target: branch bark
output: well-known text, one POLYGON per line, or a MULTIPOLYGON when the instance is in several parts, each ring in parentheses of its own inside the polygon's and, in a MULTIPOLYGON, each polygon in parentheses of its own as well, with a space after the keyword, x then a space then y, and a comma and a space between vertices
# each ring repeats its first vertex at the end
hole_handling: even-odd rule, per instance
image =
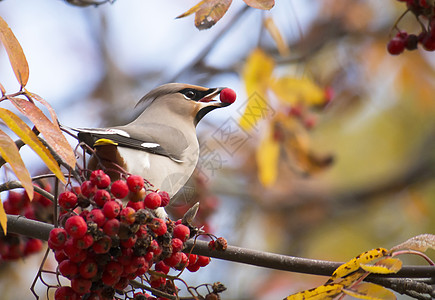
MULTIPOLYGON (((342 264, 341 262, 335 262, 303 258, 283 255, 255 250, 232 246, 230 246, 224 251, 209 250, 207 242, 198 240, 195 242, 189 239, 185 252, 191 252, 194 254, 203 255, 219 259, 279 270, 316 275, 330 276, 336 268, 342 264)), ((19 234, 47 241, 49 236, 49 232, 55 226, 45 223, 28 219, 22 216, 14 215, 8 215, 8 232, 19 234)), ((435 266, 404 266, 398 273, 385 275, 371 275, 367 278, 435 278, 435 266)))

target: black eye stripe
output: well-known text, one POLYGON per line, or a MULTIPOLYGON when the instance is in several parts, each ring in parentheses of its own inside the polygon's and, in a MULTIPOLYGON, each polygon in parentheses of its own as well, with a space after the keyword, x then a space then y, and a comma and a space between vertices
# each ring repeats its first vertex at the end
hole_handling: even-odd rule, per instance
POLYGON ((213 89, 209 89, 204 91, 200 91, 192 88, 185 88, 185 89, 178 91, 187 97, 188 98, 194 101, 198 101, 205 97, 212 92, 213 92, 213 89))

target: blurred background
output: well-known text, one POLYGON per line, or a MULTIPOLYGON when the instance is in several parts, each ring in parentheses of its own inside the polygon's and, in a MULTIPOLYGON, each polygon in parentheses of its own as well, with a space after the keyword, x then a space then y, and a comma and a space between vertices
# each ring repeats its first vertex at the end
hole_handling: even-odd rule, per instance
MULTIPOLYGON (((413 236, 423 233, 434 233, 435 225, 434 110, 434 54, 421 49, 392 56, 386 50, 387 43, 395 34, 393 26, 407 7, 399 1, 351 0, 307 0, 277 1, 275 7, 269 11, 248 8, 242 0, 235 0, 220 21, 212 29, 199 31, 194 25, 194 16, 174 19, 196 4, 197 0, 121 1, 96 7, 77 7, 61 1, 4 0, 0 4, 0 14, 10 26, 24 49, 30 68, 28 90, 40 95, 54 107, 61 123, 74 127, 91 127, 125 124, 137 114, 133 106, 146 92, 163 83, 182 82, 212 87, 225 86, 235 90, 239 98, 230 107, 210 113, 197 127, 202 153, 196 174, 171 207, 172 217, 177 218, 196 201, 200 201, 199 223, 216 235, 225 237, 230 245, 289 255, 328 260, 345 261, 366 250, 378 247, 389 248, 413 236), (261 106, 251 127, 240 123, 254 102, 261 106), (292 94, 292 99, 284 99, 280 93, 292 94)), ((213 259, 211 264, 197 273, 183 275, 183 279, 191 285, 221 281, 228 289, 222 299, 281 299, 292 293, 322 284, 327 278, 271 270, 213 259)), ((41 258, 37 255, 12 263, 3 263, 0 273, 1 299, 33 299, 29 288, 41 258)), ((0 82, 9 93, 19 90, 5 51, 0 48, 0 82)), ((401 29, 419 34, 419 25, 412 16, 407 15, 398 23, 401 29)), ((25 150, 27 165, 34 174, 43 172, 42 163, 25 150)), ((422 260, 404 259, 408 264, 419 264, 422 260)), ((41 299, 46 291, 41 288, 41 299)))

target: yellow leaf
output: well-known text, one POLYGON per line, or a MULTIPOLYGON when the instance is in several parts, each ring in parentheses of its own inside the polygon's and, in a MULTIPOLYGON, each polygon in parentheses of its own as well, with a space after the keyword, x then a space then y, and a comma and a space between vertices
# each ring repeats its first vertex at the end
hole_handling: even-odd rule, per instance
POLYGON ((334 272, 331 277, 328 281, 328 283, 333 281, 338 278, 343 277, 359 269, 361 264, 364 264, 386 255, 389 252, 383 248, 376 248, 378 249, 373 249, 365 252, 361 254, 344 264, 338 267, 334 272))
POLYGON ((240 120, 240 125, 243 130, 251 130, 259 121, 267 116, 271 109, 270 109, 266 92, 270 83, 272 74, 275 64, 272 58, 260 49, 255 49, 249 56, 246 62, 243 72, 243 77, 245 84, 248 97, 246 108, 240 120))
POLYGON ((46 165, 61 181, 65 183, 66 181, 56 161, 52 155, 49 151, 41 142, 35 134, 20 118, 10 111, 4 108, 0 108, 0 117, 9 128, 16 134, 20 137, 22 141, 26 144, 43 160, 46 165))
POLYGON ((313 300, 332 299, 336 296, 342 292, 343 286, 339 284, 327 284, 308 290, 304 291, 291 295, 286 298, 286 300, 313 300))
POLYGON ((245 3, 250 6, 254 8, 265 10, 269 10, 274 7, 275 1, 276 0, 244 0, 245 3))
POLYGON ((201 9, 196 12, 195 19, 195 25, 199 30, 208 29, 217 23, 223 16, 227 11, 233 0, 208 0, 202 5, 201 9))
POLYGON ((264 20, 265 29, 266 28, 275 42, 277 46, 277 48, 281 56, 285 56, 289 55, 289 48, 286 42, 282 36, 272 17, 269 17, 264 20))
POLYGON ((42 133, 46 141, 63 160, 72 168, 75 166, 76 160, 73 150, 58 126, 57 125, 57 120, 55 126, 36 105, 29 101, 23 99, 17 98, 9 98, 16 108, 27 117, 29 118, 31 122, 35 125, 39 132, 42 133))
POLYGON ((188 16, 192 14, 197 12, 206 1, 207 0, 202 0, 204 1, 201 1, 197 4, 191 8, 187 11, 180 15, 175 18, 179 19, 177 18, 183 18, 188 16))
POLYGON ((379 274, 387 274, 396 273, 400 270, 402 266, 402 262, 400 259, 389 257, 388 257, 376 262, 376 265, 361 264, 360 267, 367 272, 379 274))
POLYGON ((371 283, 366 283, 364 282, 355 287, 352 287, 352 289, 343 289, 343 292, 348 295, 359 299, 378 300, 392 300, 397 299, 393 292, 379 285, 371 283))
POLYGON ((299 103, 303 103, 314 106, 324 104, 325 98, 324 90, 311 80, 307 78, 281 77, 276 80, 271 84, 271 88, 280 101, 287 104, 293 105, 299 103))
POLYGON ((5 236, 7 233, 7 216, 2 202, 0 198, 0 224, 3 230, 5 236))
POLYGON ((18 179, 26 191, 29 199, 33 199, 34 190, 31 177, 21 158, 19 151, 15 143, 7 134, 0 130, 0 154, 3 159, 8 162, 18 179))
POLYGON ((29 75, 29 70, 27 61, 21 46, 13 33, 4 19, 0 17, 0 40, 3 44, 5 48, 9 58, 12 67, 16 77, 21 86, 24 87, 27 83, 29 75))
POLYGON ((280 144, 274 139, 273 130, 271 127, 269 131, 257 149, 256 158, 258 169, 258 176, 261 183, 266 187, 270 186, 276 181, 278 170, 278 165, 280 149, 280 144))

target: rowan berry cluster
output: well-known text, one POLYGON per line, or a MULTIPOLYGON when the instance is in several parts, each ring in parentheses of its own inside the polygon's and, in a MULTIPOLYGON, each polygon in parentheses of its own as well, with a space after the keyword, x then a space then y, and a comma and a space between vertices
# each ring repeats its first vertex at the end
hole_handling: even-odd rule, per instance
MULTIPOLYGON (((6 214, 17 215, 22 215, 29 219, 31 219, 46 222, 52 222, 53 203, 50 200, 35 192, 33 201, 31 201, 25 192, 9 191, 8 197, 6 199, 3 203, 6 214)), ((43 242, 40 240, 26 237, 9 233, 5 236, 0 232, 0 261, 16 260, 41 251, 43 247, 43 242)), ((50 185, 42 183, 38 185, 47 191, 50 191, 50 185)))
MULTIPOLYGON (((79 189, 71 189, 60 194, 58 198, 61 211, 59 219, 61 227, 54 228, 50 233, 48 245, 54 251, 59 273, 71 281, 71 286, 64 286, 57 288, 54 299, 113 299, 115 292, 120 293, 138 276, 147 281, 151 287, 172 295, 177 293, 177 287, 166 276, 171 269, 180 270, 186 268, 193 273, 210 262, 210 258, 191 254, 187 255, 182 252, 186 241, 196 234, 197 229, 179 221, 164 220, 156 216, 154 210, 169 204, 169 195, 165 192, 149 191, 144 180, 141 176, 132 175, 124 179, 111 182, 110 177, 101 170, 97 170, 91 173, 90 180, 83 182, 79 189), (143 277, 146 272, 149 276, 143 277), (127 202, 125 207, 122 202, 127 202), (76 211, 81 207, 81 212, 76 211)), ((148 295, 140 293, 133 297, 139 299, 155 299, 148 295)))
POLYGON ((420 33, 416 34, 409 34, 405 31, 399 29, 395 26, 398 32, 389 42, 387 45, 388 52, 393 55, 399 55, 405 50, 414 50, 418 48, 418 44, 422 45, 423 48, 428 51, 435 51, 435 6, 433 1, 425 0, 397 0, 400 2, 405 2, 407 6, 407 12, 411 12, 416 18, 422 29, 420 33))

